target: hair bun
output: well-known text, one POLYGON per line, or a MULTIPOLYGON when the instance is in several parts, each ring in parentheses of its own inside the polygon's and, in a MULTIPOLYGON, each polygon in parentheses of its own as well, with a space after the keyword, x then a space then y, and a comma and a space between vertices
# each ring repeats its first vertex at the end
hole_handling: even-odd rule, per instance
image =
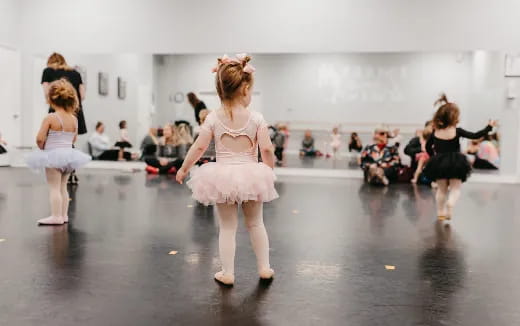
POLYGON ((50 104, 56 106, 66 109, 68 111, 75 111, 79 105, 79 101, 77 97, 76 91, 70 82, 65 79, 60 79, 51 83, 49 87, 49 91, 48 96, 50 104))
POLYGON ((440 97, 438 98, 434 104, 437 105, 441 105, 448 104, 449 102, 447 97, 445 93, 441 93, 440 97))

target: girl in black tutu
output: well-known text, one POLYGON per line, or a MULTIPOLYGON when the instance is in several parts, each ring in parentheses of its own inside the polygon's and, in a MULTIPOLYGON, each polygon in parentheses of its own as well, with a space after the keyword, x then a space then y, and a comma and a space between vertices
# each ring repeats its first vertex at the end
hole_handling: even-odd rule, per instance
POLYGON ((442 94, 435 104, 441 105, 435 114, 433 120, 434 131, 426 144, 426 149, 431 158, 428 162, 424 170, 426 177, 433 181, 436 181, 438 186, 436 194, 437 208, 437 212, 439 220, 451 219, 452 210, 460 195, 461 184, 466 181, 471 171, 471 167, 465 155, 461 153, 459 139, 462 137, 472 139, 477 139, 482 137, 489 133, 496 124, 494 120, 490 120, 487 127, 475 133, 457 127, 459 120, 460 112, 458 106, 454 103, 449 102, 445 94, 442 94))

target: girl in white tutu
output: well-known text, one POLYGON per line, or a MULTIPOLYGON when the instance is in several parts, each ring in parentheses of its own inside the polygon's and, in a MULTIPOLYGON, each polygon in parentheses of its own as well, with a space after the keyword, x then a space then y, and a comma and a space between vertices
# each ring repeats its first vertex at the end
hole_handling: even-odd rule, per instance
POLYGON ((64 79, 60 79, 49 84, 48 101, 55 112, 48 115, 43 121, 36 140, 38 146, 40 150, 30 153, 26 158, 27 165, 32 169, 38 171, 45 171, 50 193, 51 216, 39 220, 38 223, 44 225, 60 225, 68 222, 68 215, 69 197, 67 189, 67 181, 70 173, 91 160, 89 156, 72 147, 76 139, 78 130, 78 120, 74 114, 78 108, 79 104, 76 92, 72 85, 64 79))
POLYGON ((238 224, 238 205, 242 207, 253 248, 257 258, 257 267, 261 279, 271 279, 274 274, 269 262, 269 241, 263 221, 263 203, 276 199, 278 195, 274 187, 275 176, 273 170, 274 162, 273 147, 270 140, 268 126, 261 114, 247 109, 251 101, 254 68, 248 63, 251 58, 244 54, 232 59, 226 56, 218 59, 218 64, 213 70, 216 74, 216 88, 222 103, 221 108, 210 113, 201 128, 200 134, 188 153, 183 165, 177 174, 177 182, 182 183, 189 171, 205 151, 213 138, 216 148, 216 163, 207 163, 193 170, 187 184, 193 192, 193 197, 204 205, 215 204, 218 212, 220 229, 219 236, 219 251, 223 270, 215 274, 215 279, 224 285, 233 285, 234 279, 235 237, 238 224), (263 163, 258 163, 258 148, 260 148, 263 163))

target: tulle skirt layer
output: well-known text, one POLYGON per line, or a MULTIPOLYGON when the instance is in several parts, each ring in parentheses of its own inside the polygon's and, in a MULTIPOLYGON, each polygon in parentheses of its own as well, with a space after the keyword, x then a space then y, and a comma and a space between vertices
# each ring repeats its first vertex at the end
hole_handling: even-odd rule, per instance
POLYGON ((218 203, 239 203, 250 201, 269 202, 279 197, 274 185, 276 178, 273 169, 262 163, 226 164, 218 163, 208 163, 194 169, 191 173, 190 179, 187 183, 188 187, 192 190, 194 199, 205 205, 210 205, 218 203))
POLYGON ((40 172, 47 168, 53 168, 58 169, 64 172, 70 172, 79 168, 92 160, 90 156, 74 148, 57 148, 50 150, 39 150, 29 153, 25 158, 28 167, 35 171, 40 172))
POLYGON ((442 153, 432 156, 426 165, 424 170, 424 174, 429 180, 448 179, 459 179, 465 182, 470 175, 472 169, 470 164, 465 155, 459 152, 448 152, 446 153, 442 153))

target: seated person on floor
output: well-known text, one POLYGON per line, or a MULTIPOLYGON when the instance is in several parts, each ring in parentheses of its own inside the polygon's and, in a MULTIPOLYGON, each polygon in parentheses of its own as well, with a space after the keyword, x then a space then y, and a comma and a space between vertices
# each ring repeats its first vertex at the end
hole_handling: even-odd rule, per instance
POLYGON ((140 149, 143 154, 144 158, 145 148, 150 145, 156 145, 156 147, 159 143, 158 136, 158 129, 153 127, 152 126, 149 130, 148 134, 144 137, 141 143, 140 149))
MULTIPOLYGON (((411 161, 411 168, 414 173, 416 172, 418 165, 417 155, 424 151, 421 142, 421 138, 424 132, 432 134, 431 133, 433 130, 432 125, 432 121, 430 120, 424 124, 424 129, 420 129, 416 131, 416 136, 412 138, 404 148, 404 153, 410 157, 411 161)), ((425 179, 424 175, 420 175, 417 181, 423 183, 429 183, 429 181, 425 179)))
POLYGON ((110 141, 108 136, 104 134, 105 130, 105 126, 102 122, 98 122, 95 129, 96 129, 89 139, 88 142, 90 146, 92 151, 91 155, 97 160, 117 161, 128 160, 126 161, 132 160, 132 154, 128 152, 125 152, 122 148, 118 149, 113 149, 110 141))
MULTIPOLYGON (((214 139, 212 139, 206 150, 199 160, 196 164, 200 166, 200 165, 211 162, 216 162, 216 155, 215 144, 214 139)), ((205 122, 210 110, 204 109, 200 111, 199 115, 199 119, 201 126, 205 122)), ((198 134, 197 134, 194 140, 198 137, 198 134)))
POLYGON ((398 169, 400 166, 400 159, 397 147, 388 144, 388 129, 382 127, 376 129, 374 133, 374 144, 365 147, 361 154, 361 167, 364 171, 365 181, 371 184, 378 185, 387 185, 391 182, 397 181, 398 173, 398 169))
POLYGON ((151 144, 147 145, 143 153, 143 158, 147 165, 146 170, 148 173, 155 174, 175 174, 182 165, 183 159, 178 157, 178 137, 175 126, 168 124, 163 129, 163 135, 159 141, 159 145, 151 144))
POLYGON ((352 132, 350 137, 349 146, 349 152, 361 152, 362 150, 363 149, 361 140, 359 136, 356 132, 352 132))
POLYGON ((190 125, 185 123, 181 123, 176 126, 177 139, 178 149, 178 157, 184 159, 189 149, 193 143, 194 142, 192 134, 190 125))
POLYGON ((7 143, 2 137, 1 132, 0 134, 0 154, 8 153, 7 152, 7 147, 6 149, 7 143))
POLYGON ((311 130, 306 130, 304 135, 304 139, 302 141, 302 147, 300 150, 300 156, 305 156, 310 157, 321 156, 321 152, 315 149, 314 146, 314 138, 313 138, 311 130))
POLYGON ((120 135, 120 139, 116 142, 115 147, 124 148, 131 148, 132 146, 129 139, 127 127, 127 121, 123 120, 119 122, 120 135))
POLYGON ((478 169, 482 169, 495 170, 499 168, 500 162, 500 158, 498 149, 492 141, 493 135, 487 135, 485 137, 471 141, 466 151, 469 160, 473 168, 478 169))

